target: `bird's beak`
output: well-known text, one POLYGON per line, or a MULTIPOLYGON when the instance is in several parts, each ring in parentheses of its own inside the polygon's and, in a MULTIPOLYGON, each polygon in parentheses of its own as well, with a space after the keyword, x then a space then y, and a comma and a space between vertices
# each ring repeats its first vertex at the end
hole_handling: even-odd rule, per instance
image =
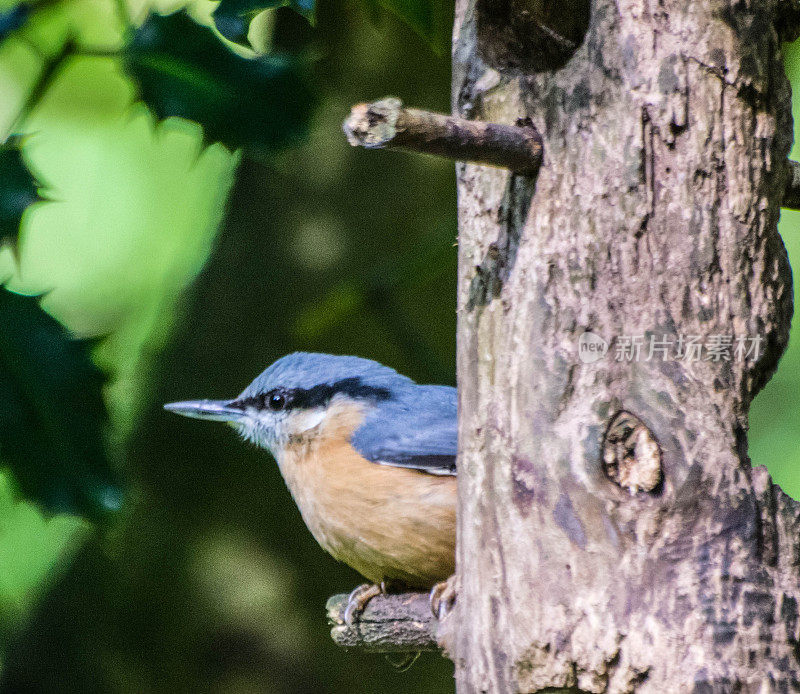
POLYGON ((240 408, 230 406, 235 401, 221 400, 194 400, 169 403, 164 405, 165 410, 188 417, 216 421, 231 422, 240 420, 246 416, 244 411, 240 408))

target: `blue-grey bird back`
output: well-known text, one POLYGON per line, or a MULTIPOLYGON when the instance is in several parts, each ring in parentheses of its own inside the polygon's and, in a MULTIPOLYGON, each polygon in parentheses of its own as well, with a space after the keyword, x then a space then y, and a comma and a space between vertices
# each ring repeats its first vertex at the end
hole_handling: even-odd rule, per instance
POLYGON ((412 382, 394 389, 392 398, 380 404, 370 412, 352 438, 353 447, 366 458, 374 462, 417 469, 435 474, 456 474, 457 430, 457 396, 455 388, 444 386, 418 385, 412 382))

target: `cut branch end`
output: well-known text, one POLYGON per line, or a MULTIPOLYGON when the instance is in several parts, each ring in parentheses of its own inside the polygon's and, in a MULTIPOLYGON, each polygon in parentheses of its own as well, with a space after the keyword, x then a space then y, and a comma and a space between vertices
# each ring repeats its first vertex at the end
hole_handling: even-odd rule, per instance
POLYGON ((398 149, 440 156, 455 160, 506 168, 519 174, 536 175, 542 160, 542 140, 536 128, 526 119, 521 119, 517 125, 507 125, 464 119, 442 114, 404 107, 401 101, 393 96, 372 103, 355 105, 342 127, 351 145, 373 149, 380 148, 398 149))

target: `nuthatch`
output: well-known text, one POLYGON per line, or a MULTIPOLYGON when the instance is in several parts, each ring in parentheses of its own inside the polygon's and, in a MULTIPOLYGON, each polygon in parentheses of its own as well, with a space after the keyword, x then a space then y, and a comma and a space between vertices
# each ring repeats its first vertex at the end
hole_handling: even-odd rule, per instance
POLYGON ((371 598, 393 586, 432 589, 432 605, 437 613, 440 594, 449 590, 444 581, 454 572, 455 548, 457 419, 456 388, 419 384, 376 362, 356 357, 311 353, 293 353, 274 362, 234 400, 198 400, 166 404, 167 410, 190 417, 228 422, 245 438, 271 452, 308 528, 321 546, 335 558, 351 566, 372 582, 353 590, 344 615, 350 623, 371 598))

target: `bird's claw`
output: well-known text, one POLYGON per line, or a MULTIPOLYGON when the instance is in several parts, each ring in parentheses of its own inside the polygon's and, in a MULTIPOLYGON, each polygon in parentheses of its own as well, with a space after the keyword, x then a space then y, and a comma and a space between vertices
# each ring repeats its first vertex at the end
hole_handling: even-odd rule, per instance
POLYGON ((371 599, 384 592, 382 585, 365 583, 357 587, 350 593, 344 613, 344 620, 345 624, 350 625, 361 615, 367 604, 371 599))
POLYGON ((437 620, 441 620, 449 614, 456 600, 458 590, 456 574, 454 574, 446 580, 434 585, 430 592, 429 599, 429 603, 431 611, 437 620))

